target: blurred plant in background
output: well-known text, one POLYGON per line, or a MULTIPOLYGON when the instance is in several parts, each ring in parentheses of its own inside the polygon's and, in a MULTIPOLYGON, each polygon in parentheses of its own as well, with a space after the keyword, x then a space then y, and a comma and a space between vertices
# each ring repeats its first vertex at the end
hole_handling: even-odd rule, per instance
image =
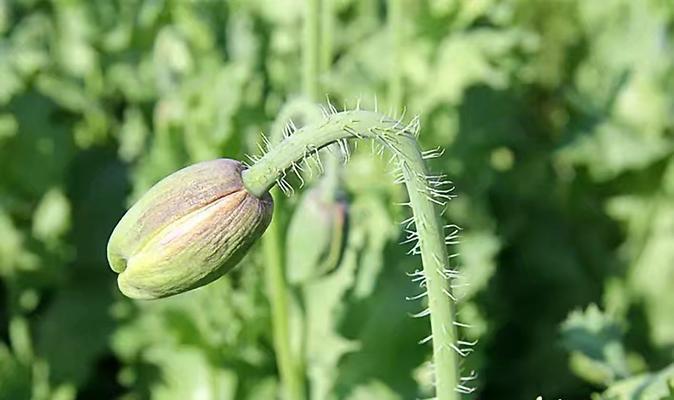
MULTIPOLYGON (((593 392, 606 399, 669 398, 674 384, 674 83, 674 4, 666 0, 559 0, 399 1, 402 12, 395 26, 388 23, 389 1, 331 0, 328 10, 332 56, 323 54, 319 83, 334 103, 353 108, 358 98, 369 108, 378 94, 380 108, 421 115, 423 146, 447 149, 431 166, 454 179, 460 196, 449 205, 445 218, 464 227, 458 250, 467 286, 461 288, 460 318, 471 325, 467 340, 481 339, 465 367, 479 371, 478 398, 532 399, 541 394, 546 398, 585 399, 593 392)), ((301 97, 304 1, 59 0, 0 0, 0 399, 148 398, 159 399, 271 399, 279 392, 262 250, 256 248, 233 273, 197 291, 157 302, 133 302, 120 296, 105 260, 106 238, 125 209, 157 180, 190 163, 220 157, 240 158, 254 152, 262 131, 269 132, 284 104, 301 97)), ((329 210, 343 217, 344 237, 316 237, 317 241, 341 240, 334 268, 323 262, 330 254, 311 254, 319 266, 303 265, 296 252, 318 250, 289 222, 294 214, 317 212, 310 193, 283 201, 278 219, 292 292, 290 332, 312 399, 410 399, 430 393, 429 349, 416 343, 428 334, 427 322, 410 319, 420 304, 404 301, 415 289, 405 273, 415 270, 414 259, 406 257, 398 222, 405 218, 394 204, 405 196, 386 176, 386 161, 358 148, 342 172, 344 203, 334 203, 329 210)))

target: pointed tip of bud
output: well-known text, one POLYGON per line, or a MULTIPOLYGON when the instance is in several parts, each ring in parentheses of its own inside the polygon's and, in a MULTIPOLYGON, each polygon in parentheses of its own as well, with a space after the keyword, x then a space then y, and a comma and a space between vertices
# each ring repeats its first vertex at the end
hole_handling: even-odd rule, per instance
POLYGON ((122 294, 129 298, 137 300, 149 300, 156 299, 162 297, 137 287, 127 278, 127 274, 123 273, 119 275, 117 280, 118 288, 122 294))

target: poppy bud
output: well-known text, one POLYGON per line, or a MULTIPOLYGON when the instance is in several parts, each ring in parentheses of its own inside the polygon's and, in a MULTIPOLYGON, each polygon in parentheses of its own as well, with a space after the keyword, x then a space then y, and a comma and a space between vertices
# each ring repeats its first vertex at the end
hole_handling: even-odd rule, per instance
POLYGON ((323 181, 314 187, 304 192, 289 223, 287 238, 287 277, 289 282, 295 284, 301 284, 326 274, 336 267, 341 259, 346 231, 347 210, 348 206, 344 200, 331 194, 323 181))
POLYGON ((211 282, 230 270, 240 261, 250 247, 262 234, 270 222, 273 208, 271 196, 267 193, 259 198, 249 193, 243 185, 241 174, 245 167, 238 161, 227 159, 219 159, 198 163, 180 170, 161 180, 139 199, 123 217, 114 229, 108 243, 107 254, 110 267, 118 274, 118 285, 122 293, 131 298, 146 299, 166 297, 196 288, 211 282))

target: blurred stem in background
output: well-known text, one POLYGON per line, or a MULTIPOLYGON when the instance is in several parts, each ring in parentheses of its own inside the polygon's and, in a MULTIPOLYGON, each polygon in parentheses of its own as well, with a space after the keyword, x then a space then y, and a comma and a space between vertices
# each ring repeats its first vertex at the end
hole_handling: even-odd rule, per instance
POLYGON ((273 219, 263 237, 263 244, 265 260, 265 272, 272 314, 273 337, 277 363, 285 400, 300 400, 305 398, 304 381, 298 358, 293 354, 290 337, 290 329, 289 325, 290 317, 288 302, 288 289, 284 274, 283 262, 284 258, 281 243, 281 229, 278 218, 281 207, 277 189, 272 190, 275 199, 273 219))
MULTIPOLYGON (((278 366, 284 392, 287 399, 303 399, 305 395, 304 378, 305 374, 304 355, 301 349, 293 351, 291 340, 292 335, 290 322, 291 312, 289 308, 290 293, 284 266, 282 260, 286 259, 283 249, 283 229, 279 223, 278 218, 281 207, 281 200, 277 189, 272 190, 275 200, 275 217, 263 239, 266 262, 266 273, 272 310, 272 319, 275 348, 278 366)), ((330 71, 334 50, 333 31, 335 27, 334 8, 333 0, 306 0, 304 26, 302 87, 305 98, 312 102, 319 102, 323 83, 330 71)), ((392 62, 388 86, 389 106, 398 113, 402 107, 402 79, 400 65, 402 46, 401 20, 402 16, 402 0, 389 0, 388 23, 392 55, 392 62)), ((326 196, 336 198, 339 187, 339 181, 341 157, 330 153, 325 153, 325 174, 321 181, 324 186, 326 196)), ((276 144, 280 138, 273 138, 271 143, 276 144)))
POLYGON ((324 80, 330 69, 332 64, 334 42, 333 37, 333 31, 335 26, 334 9, 334 0, 322 0, 320 8, 321 18, 320 49, 317 50, 320 51, 320 73, 319 80, 324 80))
MULTIPOLYGON (((332 64, 334 44, 333 37, 335 27, 334 6, 334 0, 321 0, 319 9, 321 26, 320 39, 314 44, 309 36, 310 34, 314 38, 318 31, 313 31, 307 30, 306 42, 307 47, 305 51, 306 63, 314 65, 312 69, 318 72, 317 76, 306 75, 306 79, 315 82, 320 91, 325 91, 325 82, 328 78, 332 64)), ((323 186, 326 199, 331 202, 337 197, 339 189, 341 165, 343 161, 339 151, 326 152, 325 157, 326 164, 324 176, 320 182, 323 186)), ((307 91, 305 94, 309 99, 315 102, 321 101, 320 95, 307 91)), ((313 16, 312 20, 316 21, 319 19, 313 16)), ((337 146, 331 146, 334 151, 337 146)), ((322 95, 330 96, 327 92, 322 95)), ((307 87, 312 86, 307 82, 307 87)), ((312 22, 307 25, 310 25, 316 22, 312 22)), ((310 3, 315 0, 309 0, 310 3)))
POLYGON ((433 366, 435 378, 436 396, 437 400, 456 400, 460 397, 458 390, 468 393, 472 391, 459 383, 459 355, 467 354, 454 344, 467 345, 458 340, 455 322, 455 306, 450 279, 447 275, 450 271, 444 230, 435 204, 429 194, 429 174, 414 131, 397 131, 398 120, 388 119, 378 113, 357 110, 333 114, 327 121, 296 132, 294 136, 282 142, 267 153, 243 174, 244 186, 253 194, 260 195, 276 184, 282 173, 294 164, 306 158, 305 148, 320 148, 347 139, 373 139, 383 141, 392 148, 400 164, 413 214, 413 221, 418 233, 418 251, 422 259, 425 294, 428 299, 428 307, 416 316, 430 316, 433 348, 433 366))
MULTIPOLYGON (((278 189, 274 188, 272 194, 275 200, 274 209, 274 217, 262 239, 264 248, 266 276, 272 312, 273 337, 278 368, 285 400, 301 400, 305 398, 304 370, 302 366, 302 354, 294 354, 292 347, 290 326, 289 291, 283 261, 285 257, 282 244, 282 228, 279 222, 281 207, 281 198, 278 194, 278 189)), ((319 94, 319 74, 326 72, 330 65, 332 54, 331 30, 332 26, 331 8, 327 0, 322 14, 320 0, 306 0, 304 26, 302 90, 310 101, 318 101, 319 94), (330 42, 322 43, 322 52, 318 52, 321 36, 330 42), (323 32, 320 36, 319 24, 323 20, 323 32)), ((281 138, 273 138, 273 145, 281 138)))
POLYGON ((403 48, 402 37, 402 0, 388 0, 387 23, 390 37, 391 53, 391 65, 388 86, 389 106, 394 110, 393 114, 401 112, 403 95, 402 90, 401 53, 403 48))
POLYGON ((321 20, 320 8, 321 8, 320 0, 306 0, 305 7, 304 33, 303 54, 303 89, 305 96, 314 101, 318 101, 319 95, 319 73, 320 67, 319 50, 320 36, 319 24, 321 20))

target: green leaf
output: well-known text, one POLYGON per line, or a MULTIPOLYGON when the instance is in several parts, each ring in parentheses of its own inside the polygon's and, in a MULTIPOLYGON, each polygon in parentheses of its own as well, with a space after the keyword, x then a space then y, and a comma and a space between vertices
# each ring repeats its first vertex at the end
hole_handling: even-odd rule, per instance
MULTIPOLYGON (((105 354, 108 348, 108 338, 113 328, 113 320, 108 310, 112 299, 107 280, 103 280, 100 275, 89 274, 87 278, 68 286, 59 293, 35 326, 36 353, 48 361, 50 378, 53 382, 64 383, 72 383, 78 386, 85 382, 92 371, 92 366, 98 358, 105 354)), ((79 271, 81 275, 87 271, 79 271)))
POLYGON ((4 239, 0 241, 0 276, 9 276, 19 270, 26 270, 36 268, 39 261, 38 257, 25 248, 25 236, 14 224, 7 214, 0 207, 0 236, 4 239))
POLYGON ((305 310, 306 338, 305 348, 307 372, 309 377, 312 399, 329 399, 339 371, 337 367, 340 360, 344 355, 357 349, 359 343, 346 339, 338 330, 338 323, 345 306, 343 296, 354 284, 357 265, 357 253, 349 242, 345 251, 342 262, 338 268, 330 274, 319 279, 308 282, 303 288, 303 299, 305 310))
POLYGON ((657 372, 644 374, 616 382, 609 387, 606 391, 596 398, 600 400, 670 400, 674 399, 674 364, 657 372))
POLYGON ((592 304, 584 311, 573 311, 562 324, 561 331, 564 345, 572 352, 571 367, 581 377, 593 383, 608 384, 616 380, 624 378, 630 375, 625 352, 622 343, 623 330, 618 322, 610 316, 603 313, 596 305, 592 304))
POLYGON ((0 114, 0 146, 5 138, 9 138, 16 135, 17 129, 18 128, 17 123, 13 116, 10 114, 0 114))
POLYGON ((151 349, 144 355, 147 361, 160 367, 160 378, 150 386, 152 400, 177 400, 202 398, 207 399, 213 399, 232 400, 236 399, 237 381, 236 374, 232 371, 217 368, 210 364, 207 357, 203 352, 196 348, 180 347, 174 348, 170 347, 151 349))
POLYGON ((614 122, 606 122, 598 126, 589 134, 580 136, 560 151, 557 158, 561 164, 586 166, 595 180, 602 181, 612 179, 624 172, 642 169, 671 153, 674 148, 674 142, 664 137, 655 135, 645 135, 629 129, 614 122))
POLYGON ((496 258, 501 246, 498 237, 489 231, 483 231, 474 230, 461 233, 457 250, 461 260, 461 274, 457 282, 458 286, 455 294, 458 298, 465 299, 473 297, 476 293, 485 288, 496 269, 496 258))
POLYGON ((349 400, 368 400, 372 399, 383 400, 400 400, 403 398, 397 394, 390 388, 378 381, 372 381, 356 387, 346 399, 349 400))
POLYGON ((124 121, 119 133, 120 146, 118 152, 121 159, 125 161, 133 161, 141 155, 145 149, 147 136, 149 135, 149 130, 145 123, 142 112, 137 108, 130 108, 125 112, 124 121))
MULTIPOLYGON (((674 256, 674 234, 672 228, 674 224, 674 196, 666 190, 669 184, 665 181, 669 175, 665 174, 661 188, 653 194, 616 196, 608 201, 607 208, 608 212, 624 224, 628 236, 622 247, 623 254, 628 257, 629 267, 627 274, 627 282, 635 300, 641 300, 644 304, 644 309, 650 325, 650 339, 658 346, 671 346, 674 342, 674 315, 670 312, 674 304, 674 298, 668 294, 674 292, 674 282, 671 278, 674 273, 674 265, 670 262, 674 256)), ((674 163, 670 163, 669 169, 674 168, 674 163)))
POLYGON ((69 200, 61 190, 57 188, 53 188, 46 192, 37 207, 33 215, 33 224, 32 228, 33 236, 46 242, 53 241, 61 237, 67 232, 70 226, 71 211, 69 200))

